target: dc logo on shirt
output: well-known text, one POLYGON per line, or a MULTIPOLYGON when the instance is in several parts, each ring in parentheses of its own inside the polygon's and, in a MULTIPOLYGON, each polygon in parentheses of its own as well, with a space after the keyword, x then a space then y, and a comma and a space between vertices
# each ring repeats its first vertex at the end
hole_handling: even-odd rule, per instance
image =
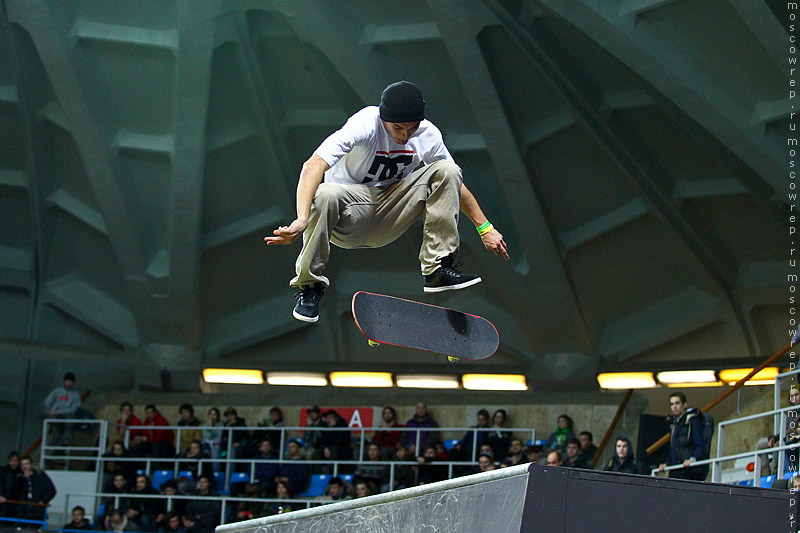
POLYGON ((362 181, 362 183, 369 183, 373 181, 381 181, 393 179, 402 179, 404 170, 413 162, 413 150, 397 150, 388 152, 377 151, 367 175, 362 181), (399 154, 392 157, 391 154, 399 154))

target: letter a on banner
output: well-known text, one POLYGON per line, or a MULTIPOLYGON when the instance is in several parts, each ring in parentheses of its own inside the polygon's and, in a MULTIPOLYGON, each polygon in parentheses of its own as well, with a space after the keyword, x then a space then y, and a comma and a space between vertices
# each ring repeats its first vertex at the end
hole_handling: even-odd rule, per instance
POLYGON ((359 411, 355 410, 352 415, 349 423, 349 427, 363 427, 359 411))

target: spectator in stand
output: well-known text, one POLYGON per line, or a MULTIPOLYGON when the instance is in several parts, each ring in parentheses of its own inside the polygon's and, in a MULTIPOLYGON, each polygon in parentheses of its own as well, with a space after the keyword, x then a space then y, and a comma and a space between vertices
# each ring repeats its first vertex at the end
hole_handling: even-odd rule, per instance
POLYGON ((283 501, 269 503, 265 505, 265 510, 268 515, 280 514, 294 510, 293 509, 293 505, 290 501, 292 497, 292 493, 288 484, 280 481, 276 484, 276 493, 275 498, 283 501))
POLYGON ((113 459, 127 459, 129 455, 122 441, 118 440, 113 442, 108 452, 104 456, 104 468, 103 483, 104 491, 112 486, 114 477, 119 474, 123 476, 126 480, 131 479, 133 474, 135 465, 133 462, 113 459))
POLYGON ((566 455, 563 459, 563 466, 572 468, 591 469, 591 464, 581 457, 580 452, 580 442, 577 438, 573 437, 567 440, 566 447, 566 455))
POLYGON ((494 452, 494 457, 500 459, 505 458, 508 453, 509 446, 511 441, 511 433, 502 429, 506 426, 507 416, 507 412, 503 409, 497 409, 492 416, 492 431, 487 432, 484 443, 491 445, 494 452))
POLYGON ((316 498, 319 500, 328 501, 340 501, 352 499, 352 488, 349 483, 346 482, 337 476, 330 479, 322 496, 316 498))
MULTIPOLYGON (((401 441, 402 435, 402 431, 377 430, 374 434, 371 441, 379 446, 380 452, 382 458, 388 458, 393 454, 397 444, 401 441)), ((382 411, 382 419, 381 428, 402 428, 404 426, 398 422, 395 408, 391 406, 385 406, 382 411)))
MULTIPOLYGON (((161 494, 166 497, 160 501, 160 505, 159 514, 157 518, 157 523, 164 523, 168 510, 170 498, 166 498, 169 496, 179 495, 178 488, 178 482, 173 479, 167 481, 161 485, 161 494)), ((171 512, 177 514, 179 517, 183 515, 185 511, 187 500, 183 499, 171 499, 171 512)))
MULTIPOLYGON (((231 456, 232 459, 243 459, 246 455, 246 450, 250 440, 249 430, 233 430, 231 431, 223 431, 221 444, 223 453, 227 453, 229 443, 229 439, 233 439, 230 444, 231 456)), ((244 418, 239 417, 234 407, 228 407, 224 413, 225 421, 224 425, 226 428, 241 427, 246 427, 246 422, 244 418)))
POLYGON ((117 508, 122 508, 126 503, 126 498, 116 498, 112 495, 122 495, 127 494, 129 489, 127 478, 121 474, 117 474, 113 477, 111 486, 103 490, 110 495, 102 500, 102 504, 106 511, 106 515, 95 520, 96 524, 107 524, 111 511, 117 508))
POLYGON ((263 509, 265 506, 260 502, 251 501, 252 499, 260 497, 261 493, 260 486, 256 483, 248 483, 245 488, 242 496, 247 499, 239 501, 234 511, 237 521, 247 520, 264 516, 263 509))
POLYGON ((7 499, 14 499, 16 487, 19 480, 22 476, 22 472, 20 466, 20 456, 18 452, 13 451, 8 454, 7 463, 0 471, 0 516, 9 517, 16 516, 16 504, 6 503, 7 499))
MULTIPOLYGON (((67 372, 64 376, 62 386, 57 387, 51 391, 44 401, 44 413, 46 418, 74 419, 81 405, 81 396, 74 388, 76 380, 75 373, 67 372)), ((50 428, 47 445, 54 446, 69 446, 74 423, 53 423, 50 428)))
MULTIPOLYGON (((215 528, 220 522, 221 504, 219 500, 207 499, 198 499, 188 500, 185 512, 187 516, 198 518, 196 531, 200 533, 213 533, 215 528)), ((216 491, 212 488, 212 479, 205 475, 201 475, 197 480, 197 490, 192 494, 203 498, 217 496, 216 491)))
POLYGON ((163 518, 161 527, 158 529, 158 533, 179 533, 182 529, 182 523, 180 514, 174 512, 170 512, 163 518))
POLYGON ((634 457, 633 447, 630 441, 627 437, 620 435, 615 439, 615 451, 603 471, 619 472, 632 474, 647 475, 649 474, 647 466, 634 457))
MULTIPOLYGON (((784 442, 788 445, 796 444, 800 443, 800 408, 790 410, 786 412, 786 422, 784 442)), ((790 449, 785 452, 785 471, 794 473, 798 472, 800 449, 796 447, 790 449)), ((788 392, 789 405, 793 406, 800 406, 800 385, 796 384, 792 384, 788 392)))
MULTIPOLYGON (((308 429, 304 431, 304 437, 306 446, 306 458, 313 460, 324 460, 323 451, 324 447, 322 443, 323 432, 316 429, 308 429)), ((310 428, 315 428, 326 427, 326 422, 322 419, 320 409, 317 405, 309 407, 307 410, 308 418, 306 426, 310 428)))
MULTIPOLYGON (((125 434, 130 426, 141 426, 142 424, 141 420, 133 413, 134 409, 130 401, 124 401, 120 404, 119 417, 116 421, 115 431, 115 435, 118 440, 124 440, 125 434)), ((141 431, 133 428, 129 433, 129 442, 131 442, 141 431)))
POLYGON ((369 464, 381 461, 381 451, 379 446, 374 442, 369 444, 366 453, 366 457, 363 458, 363 462, 359 464, 355 471, 355 480, 364 480, 372 484, 376 487, 380 486, 383 479, 388 479, 387 472, 388 469, 386 465, 378 464, 369 464))
POLYGON ((347 428, 347 423, 334 409, 330 409, 323 414, 327 427, 332 428, 336 427, 345 429, 328 431, 324 431, 322 437, 323 453, 324 459, 335 460, 352 460, 352 451, 350 445, 351 441, 350 432, 347 428))
POLYGON ((417 485, 427 484, 447 479, 448 474, 448 470, 447 466, 438 462, 437 453, 435 444, 426 444, 423 448, 423 455, 417 458, 418 465, 417 470, 417 485))
POLYGON ((583 431, 579 433, 578 438, 580 442, 580 456, 588 462, 588 463, 593 465, 594 456, 597 451, 597 447, 593 443, 593 436, 591 432, 587 431, 583 431))
MULTIPOLYGON (((682 464, 684 468, 669 471, 669 478, 686 479, 704 481, 710 468, 706 465, 691 468, 691 462, 708 458, 706 453, 701 412, 697 407, 689 407, 686 397, 682 392, 674 392, 669 396, 671 415, 667 419, 671 426, 670 441, 670 458, 669 465, 675 465, 682 464)), ((661 464, 659 470, 663 471, 668 464, 661 464)))
POLYGON ((85 517, 85 509, 81 506, 76 506, 71 510, 72 521, 64 525, 61 529, 68 530, 92 530, 93 528, 91 523, 85 517))
POLYGON ((356 498, 361 498, 372 495, 376 494, 377 490, 375 485, 372 482, 365 479, 362 479, 355 482, 355 488, 356 498))
POLYGON ((487 444, 482 444, 479 449, 479 451, 478 455, 483 454, 487 454, 494 459, 495 455, 494 451, 491 445, 487 444))
POLYGON ((305 463, 305 459, 302 448, 302 442, 297 439, 290 439, 287 448, 287 452, 284 457, 285 462, 279 465, 278 482, 282 482, 286 484, 291 494, 298 494, 303 492, 307 489, 310 479, 310 470, 309 465, 305 463))
POLYGON ((546 449, 550 451, 558 450, 563 453, 566 449, 566 442, 570 437, 574 437, 573 430, 572 431, 573 424, 572 419, 564 413, 558 417, 556 431, 551 434, 548 438, 545 445, 546 449))
MULTIPOLYGON (((156 520, 159 513, 159 500, 154 498, 127 498, 127 510, 125 510, 126 517, 130 520, 134 521, 142 530, 148 532, 155 531, 156 527, 156 520)), ((135 488, 132 494, 140 496, 154 496, 160 494, 151 486, 149 477, 143 473, 136 476, 135 488)))
MULTIPOLYGON (((213 407, 207 411, 207 423, 203 426, 202 437, 203 448, 207 451, 212 459, 220 459, 222 451, 221 445, 222 439, 222 428, 224 425, 221 420, 219 408, 213 407)), ((215 462, 212 467, 216 471, 220 469, 221 465, 215 462)))
POLYGON ((261 426, 271 428, 277 428, 279 429, 272 429, 259 432, 257 436, 259 442, 265 438, 267 438, 271 441, 273 450, 280 450, 282 445, 281 438, 281 432, 280 428, 283 427, 283 417, 282 410, 278 407, 272 407, 269 412, 269 418, 258 425, 261 426))
POLYGON ((278 456, 273 450, 270 438, 263 438, 259 445, 258 451, 253 456, 255 463, 255 479, 259 482, 262 492, 268 497, 272 497, 275 492, 275 487, 276 479, 279 475, 280 469, 279 463, 277 462, 278 456))
POLYGON ((153 428, 158 427, 169 426, 169 423, 160 413, 152 403, 145 407, 145 419, 142 425, 148 427, 142 430, 142 435, 144 440, 143 445, 146 453, 152 457, 168 457, 174 455, 174 432, 171 430, 158 430, 153 428))
POLYGON ((415 415, 405 423, 407 428, 429 428, 426 430, 404 432, 403 442, 410 450, 412 454, 417 453, 417 442, 419 442, 419 446, 424 449, 424 446, 439 440, 438 432, 429 429, 439 427, 437 422, 429 413, 427 404, 424 402, 418 402, 415 408, 415 415))
POLYGON ((563 466, 563 453, 559 450, 555 450, 548 453, 546 461, 547 466, 563 466))
POLYGON ((105 521, 105 531, 122 532, 137 532, 142 531, 134 521, 128 519, 124 511, 120 509, 112 509, 108 514, 105 521))
POLYGON ((185 514, 182 518, 183 527, 181 531, 183 533, 199 533, 202 531, 202 533, 207 533, 205 530, 201 530, 200 519, 197 515, 185 514))
POLYGON ((186 451, 179 456, 183 460, 178 463, 179 470, 183 471, 187 471, 191 473, 191 478, 185 487, 181 487, 179 482, 179 491, 183 493, 187 493, 194 490, 194 480, 197 480, 202 474, 213 479, 213 471, 209 455, 207 452, 202 449, 202 444, 200 440, 193 440, 186 451))
POLYGON ((467 431, 460 441, 450 450, 450 455, 454 461, 469 461, 473 460, 472 454, 475 443, 479 447, 482 445, 486 437, 487 433, 483 431, 475 431, 472 428, 484 429, 489 427, 489 412, 485 409, 480 409, 476 416, 476 426, 471 426, 471 430, 467 431))
POLYGON ((528 463, 540 463, 541 459, 541 447, 537 445, 531 445, 527 447, 526 454, 526 459, 528 463))
POLYGON ((481 454, 478 459, 478 468, 477 472, 484 472, 494 470, 496 469, 493 459, 487 454, 481 454))
POLYGON ((46 505, 55 497, 57 491, 50 477, 43 471, 37 471, 34 467, 31 459, 26 457, 20 460, 21 476, 17 481, 13 499, 34 505, 18 505, 16 517, 31 520, 44 520, 46 505))
POLYGON ((507 466, 514 466, 525 462, 524 447, 522 440, 516 438, 512 439, 508 452, 510 454, 502 461, 502 465, 507 466))
MULTIPOLYGON (((761 454, 761 477, 777 474, 778 460, 776 452, 769 454, 761 454)), ((780 442, 780 438, 779 435, 773 435, 759 440, 756 445, 756 450, 762 450, 778 446, 780 442)))
MULTIPOLYGON (((401 462, 409 464, 394 465, 394 475, 391 490, 396 490, 409 487, 414 485, 415 469, 412 458, 409 454, 408 450, 404 445, 399 443, 396 447, 394 455, 389 459, 394 462, 401 462)), ((381 492, 386 492, 390 490, 389 481, 385 480, 386 481, 381 487, 381 492)))
POLYGON ((194 415, 194 407, 188 403, 180 404, 179 411, 180 418, 176 426, 181 426, 178 449, 178 453, 183 453, 187 451, 191 442, 196 440, 201 442, 202 437, 201 423, 194 415), (190 428, 199 428, 197 429, 188 429, 190 428))

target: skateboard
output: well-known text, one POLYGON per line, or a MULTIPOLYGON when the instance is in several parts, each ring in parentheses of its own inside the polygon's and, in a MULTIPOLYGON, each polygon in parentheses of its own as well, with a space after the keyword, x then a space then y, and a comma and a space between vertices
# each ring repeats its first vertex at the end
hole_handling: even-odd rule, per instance
POLYGON ((352 311, 356 324, 372 346, 386 344, 417 349, 447 355, 449 360, 454 362, 460 359, 478 360, 487 358, 495 353, 499 345, 499 335, 494 325, 485 318, 442 307, 385 295, 361 291, 354 294, 352 301, 352 311))

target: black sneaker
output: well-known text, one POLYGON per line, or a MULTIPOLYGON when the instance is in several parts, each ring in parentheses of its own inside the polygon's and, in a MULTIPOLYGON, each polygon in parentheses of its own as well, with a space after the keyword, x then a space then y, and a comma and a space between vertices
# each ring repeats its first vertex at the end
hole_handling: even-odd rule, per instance
POLYGON ((424 276, 424 292, 429 293, 461 289, 474 285, 482 281, 479 276, 472 274, 466 274, 462 273, 455 268, 462 265, 461 261, 453 265, 455 252, 441 259, 439 267, 432 274, 424 276))
POLYGON ((322 283, 318 282, 311 285, 302 286, 300 292, 296 293, 294 297, 298 300, 294 308, 293 315, 296 319, 306 322, 316 322, 319 318, 319 305, 325 290, 325 286, 322 283))

